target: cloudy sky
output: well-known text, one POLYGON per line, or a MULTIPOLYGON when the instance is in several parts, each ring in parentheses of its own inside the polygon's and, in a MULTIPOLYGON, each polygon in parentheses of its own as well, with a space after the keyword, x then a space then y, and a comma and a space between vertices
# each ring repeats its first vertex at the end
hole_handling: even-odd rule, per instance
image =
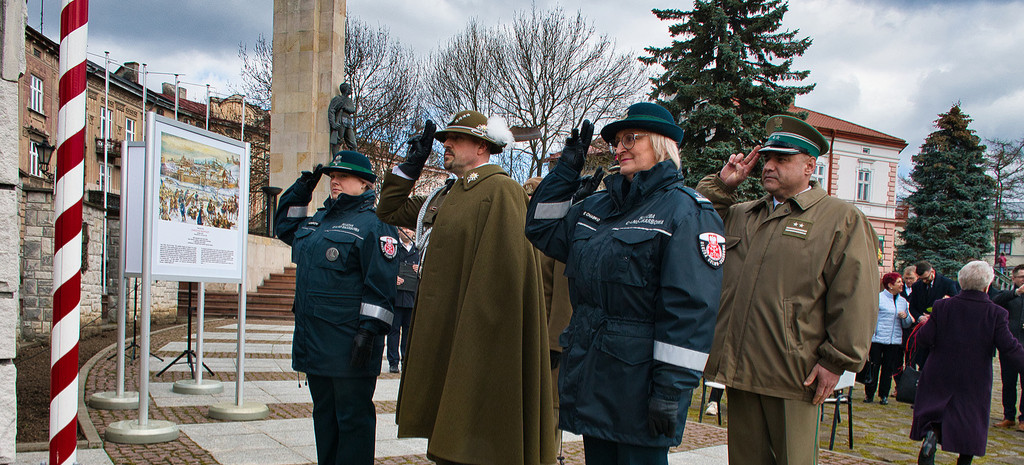
MULTIPOLYGON (((794 67, 812 71, 807 81, 818 84, 813 93, 798 98, 796 104, 905 139, 909 146, 902 152, 901 173, 910 172, 910 160, 933 127, 933 120, 957 101, 974 120, 972 127, 982 139, 1024 137, 1024 53, 1019 44, 1024 35, 1024 0, 792 0, 783 27, 799 30, 800 37, 811 37, 814 43, 794 67)), ((153 72, 181 73, 192 98, 203 95, 207 83, 217 92, 229 95, 240 83, 239 43, 252 44, 260 34, 272 36, 272 0, 179 0, 174 2, 150 0, 90 0, 89 59, 102 64, 104 50, 117 62, 145 62, 153 72)), ((509 20, 515 11, 530 8, 528 0, 349 0, 349 14, 371 24, 384 25, 406 45, 425 55, 462 29, 472 16, 487 26, 509 20)), ((558 5, 571 12, 582 10, 600 33, 608 34, 622 51, 632 50, 639 56, 644 47, 669 45, 668 25, 649 12, 653 8, 689 8, 690 3, 664 0, 536 0, 540 9, 558 5)), ((57 41, 60 2, 53 0, 29 0, 29 25, 39 30, 41 19, 44 33, 57 41)), ((173 82, 173 77, 150 76, 150 88, 158 88, 161 80, 173 82)))

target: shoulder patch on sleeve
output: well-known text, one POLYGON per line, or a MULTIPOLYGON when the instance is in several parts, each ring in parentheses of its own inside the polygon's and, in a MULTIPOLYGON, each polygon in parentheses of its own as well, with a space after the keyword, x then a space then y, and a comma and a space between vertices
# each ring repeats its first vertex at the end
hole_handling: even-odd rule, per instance
POLYGON ((698 240, 702 255, 706 262, 712 267, 716 269, 721 267, 725 260, 725 246, 726 240, 722 235, 712 232, 706 232, 698 234, 698 240))
POLYGON ((695 190, 689 187, 681 186, 680 189, 692 198, 701 208, 709 210, 714 210, 714 206, 710 200, 695 190))
POLYGON ((398 240, 396 238, 389 236, 380 236, 379 239, 380 250, 383 256, 389 261, 394 260, 397 255, 398 240))

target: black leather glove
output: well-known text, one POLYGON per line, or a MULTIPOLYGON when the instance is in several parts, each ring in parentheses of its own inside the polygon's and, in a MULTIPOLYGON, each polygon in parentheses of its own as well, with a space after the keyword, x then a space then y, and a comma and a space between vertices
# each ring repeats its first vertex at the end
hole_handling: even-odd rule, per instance
POLYGON ((589 120, 584 120, 581 129, 573 129, 571 136, 567 139, 559 160, 559 164, 563 164, 567 166, 577 173, 581 172, 585 163, 587 153, 593 138, 594 126, 589 120))
POLYGON ((592 176, 586 176, 581 179, 580 186, 573 196, 573 201, 574 203, 582 200, 594 193, 598 189, 605 174, 603 168, 599 167, 592 176))
POLYGON ((364 328, 360 328, 354 338, 351 352, 350 365, 354 368, 365 368, 370 357, 374 344, 374 336, 369 329, 364 328))
POLYGON ((407 156, 404 161, 399 167, 407 176, 413 179, 418 179, 423 168, 432 150, 436 126, 434 122, 428 119, 425 123, 424 132, 420 135, 411 137, 408 141, 409 146, 407 156))
POLYGON ((650 432, 653 436, 663 435, 667 437, 674 437, 675 432, 678 419, 678 402, 663 400, 652 396, 649 401, 648 421, 648 425, 650 432))
POLYGON ((550 350, 550 366, 552 370, 557 369, 559 365, 560 361, 561 352, 550 350))
POLYGON ((312 172, 308 171, 302 171, 298 180, 298 182, 302 183, 307 186, 310 191, 315 190, 323 174, 323 164, 318 164, 312 172))

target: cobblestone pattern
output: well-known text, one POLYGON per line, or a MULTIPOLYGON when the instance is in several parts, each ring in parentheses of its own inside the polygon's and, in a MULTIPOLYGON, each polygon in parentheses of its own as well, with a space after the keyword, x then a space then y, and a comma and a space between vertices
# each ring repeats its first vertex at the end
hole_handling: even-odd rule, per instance
MULTIPOLYGON (((863 387, 857 384, 854 395, 854 450, 848 449, 845 410, 837 429, 835 451, 827 451, 833 410, 826 410, 820 426, 821 448, 820 463, 824 465, 861 465, 886 463, 915 464, 919 444, 908 439, 912 413, 909 405, 894 402, 887 406, 862 403, 863 387)), ((138 446, 105 443, 105 449, 115 464, 183 463, 196 464, 215 464, 211 456, 182 434, 178 440, 158 445, 138 446)), ((670 450, 677 452, 727 444, 726 428, 718 426, 715 417, 704 417, 704 423, 697 423, 700 393, 697 389, 692 399, 687 425, 682 444, 670 450)), ((975 459, 974 464, 1024 465, 1024 432, 992 428, 989 432, 988 454, 975 459)), ((201 407, 150 407, 151 418, 185 424, 218 422, 205 416, 209 408, 201 407)), ((86 396, 96 392, 114 390, 116 367, 112 359, 98 362, 89 374, 85 384, 86 396)), ((294 404, 269 404, 270 419, 307 418, 311 416, 311 403, 294 404)), ((102 435, 107 425, 115 421, 137 418, 137 411, 105 411, 89 409, 91 420, 102 435)), ((184 325, 153 335, 151 347, 160 348, 169 342, 185 340, 185 329, 184 325)), ((582 442, 566 442, 562 450, 565 464, 584 464, 582 442)), ((424 455, 378 458, 376 464, 431 464, 424 455)), ((1001 419, 999 368, 995 362, 992 423, 1001 419)), ((246 380, 298 380, 296 373, 246 373, 246 380)), ((126 386, 134 386, 138 377, 138 361, 127 364, 126 386)), ((151 382, 167 382, 188 377, 187 373, 168 372, 162 377, 150 376, 151 382)), ((378 413, 395 413, 395 401, 375 402, 378 413)), ((213 331, 235 320, 214 320, 206 322, 205 331, 213 331)), ((208 378, 234 382, 234 372, 218 374, 208 378)), ((951 454, 940 452, 937 463, 951 463, 956 460, 951 454)), ((722 401, 723 426, 727 425, 728 396, 722 401)), ((247 358, 287 358, 287 355, 253 354, 247 358)), ((382 373, 381 379, 396 379, 400 374, 382 373)), ((280 324, 280 321, 249 321, 253 324, 280 324)), ((231 357, 235 354, 206 354, 206 356, 231 357)), ((157 355, 173 357, 178 354, 161 352, 157 355)), ((247 328, 248 333, 258 332, 247 328)))

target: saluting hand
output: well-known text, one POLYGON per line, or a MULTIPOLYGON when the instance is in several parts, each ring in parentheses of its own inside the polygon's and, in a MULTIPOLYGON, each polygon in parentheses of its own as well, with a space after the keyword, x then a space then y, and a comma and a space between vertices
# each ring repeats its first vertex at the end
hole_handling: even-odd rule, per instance
POLYGON ((434 122, 428 119, 425 123, 424 132, 420 135, 411 137, 408 141, 409 146, 407 155, 404 162, 399 167, 403 173, 413 179, 418 179, 423 168, 432 150, 436 126, 434 122))
POLYGON ((566 141, 559 160, 559 164, 563 164, 567 166, 577 173, 581 172, 585 164, 586 156, 592 141, 594 130, 594 125, 588 120, 584 120, 580 129, 573 129, 570 136, 566 141))
POLYGON ((718 175, 724 183, 731 188, 735 188, 745 180, 746 180, 759 158, 760 157, 759 150, 762 146, 758 145, 747 155, 740 153, 731 155, 728 161, 718 175))

